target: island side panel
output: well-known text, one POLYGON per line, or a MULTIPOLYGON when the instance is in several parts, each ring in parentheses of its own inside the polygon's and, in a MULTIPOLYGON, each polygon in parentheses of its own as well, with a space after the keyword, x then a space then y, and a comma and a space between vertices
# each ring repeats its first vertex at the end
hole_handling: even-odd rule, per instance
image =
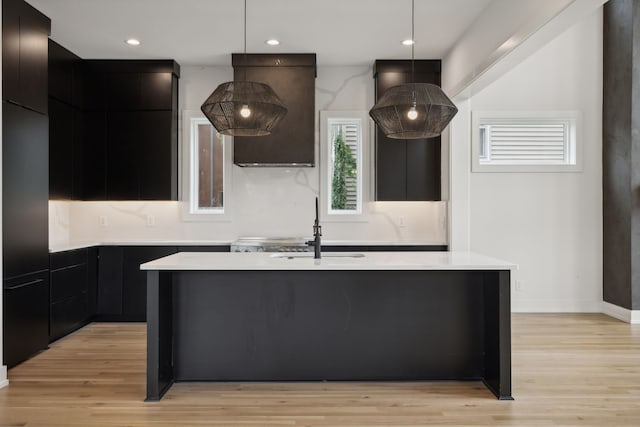
POLYGON ((173 319, 172 300, 173 296, 172 281, 172 272, 147 271, 147 396, 146 401, 159 401, 173 383, 172 343, 173 339, 173 319))
POLYGON ((484 375, 484 305, 482 272, 465 271, 178 271, 174 291, 174 372, 176 381, 207 380, 220 381, 305 380, 481 380, 484 375))
POLYGON ((488 388, 501 400, 513 400, 511 385, 511 315, 510 292, 510 270, 486 272, 484 276, 485 334, 485 370, 484 381, 488 388))

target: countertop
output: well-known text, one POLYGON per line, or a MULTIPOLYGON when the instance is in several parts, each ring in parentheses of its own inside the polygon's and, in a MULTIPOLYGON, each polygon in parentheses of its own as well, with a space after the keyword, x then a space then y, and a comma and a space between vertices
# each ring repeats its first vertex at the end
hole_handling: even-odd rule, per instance
POLYGON ((357 253, 360 257, 348 256, 352 253, 324 253, 322 259, 317 260, 313 259, 313 253, 201 253, 190 253, 182 252, 158 259, 141 265, 141 270, 187 271, 192 270, 231 270, 512 270, 517 269, 517 265, 508 262, 472 252, 367 252, 357 253))
MULTIPOLYGON (((220 241, 184 240, 138 240, 134 241, 111 241, 107 242, 85 241, 76 241, 51 244, 49 249, 49 253, 53 253, 98 246, 219 246, 230 245, 232 242, 228 240, 220 241)), ((360 241, 338 240, 322 240, 322 246, 443 246, 444 244, 440 243, 409 241, 360 241)), ((312 240, 311 236, 306 240, 312 240)))

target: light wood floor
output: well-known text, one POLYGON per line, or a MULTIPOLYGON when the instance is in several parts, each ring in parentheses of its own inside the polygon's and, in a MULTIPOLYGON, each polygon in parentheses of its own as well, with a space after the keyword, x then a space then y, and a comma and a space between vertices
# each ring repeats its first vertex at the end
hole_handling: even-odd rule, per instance
POLYGON ((513 386, 515 401, 497 401, 480 383, 216 383, 176 384, 160 403, 145 403, 145 329, 143 324, 93 324, 52 345, 51 349, 9 371, 10 386, 0 390, 0 426, 334 426, 412 426, 435 425, 460 426, 640 426, 640 325, 633 326, 596 314, 514 314, 513 319, 513 386))

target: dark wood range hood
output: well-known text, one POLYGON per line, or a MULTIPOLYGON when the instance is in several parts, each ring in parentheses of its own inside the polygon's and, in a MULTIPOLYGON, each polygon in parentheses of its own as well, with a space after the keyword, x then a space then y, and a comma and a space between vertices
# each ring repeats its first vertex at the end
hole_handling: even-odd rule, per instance
POLYGON ((315 137, 315 96, 316 54, 246 54, 233 54, 234 80, 244 80, 246 70, 246 80, 265 83, 271 86, 287 107, 288 113, 270 135, 258 137, 234 137, 234 163, 240 166, 271 167, 313 167, 315 163, 314 153, 315 137))

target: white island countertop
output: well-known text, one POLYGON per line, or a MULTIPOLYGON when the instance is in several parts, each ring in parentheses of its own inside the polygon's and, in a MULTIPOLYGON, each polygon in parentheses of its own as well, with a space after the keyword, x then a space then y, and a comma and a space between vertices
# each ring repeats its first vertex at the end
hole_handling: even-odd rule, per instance
POLYGON ((278 271, 285 270, 513 270, 518 268, 516 264, 471 252, 359 252, 355 253, 325 252, 319 260, 313 259, 313 253, 220 253, 201 252, 195 253, 182 252, 154 260, 141 265, 141 270, 185 271, 194 270, 204 271, 209 270, 274 270, 278 271))

